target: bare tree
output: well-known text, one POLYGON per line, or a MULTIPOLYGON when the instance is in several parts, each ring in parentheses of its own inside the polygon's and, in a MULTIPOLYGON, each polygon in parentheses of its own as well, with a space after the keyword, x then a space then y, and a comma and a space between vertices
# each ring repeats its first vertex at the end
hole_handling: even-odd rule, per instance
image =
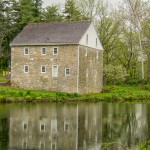
POLYGON ((126 18, 126 23, 129 24, 134 27, 136 33, 137 31, 138 35, 139 42, 140 54, 142 70, 141 73, 142 74, 141 76, 143 80, 145 78, 144 71, 144 55, 142 41, 143 37, 142 36, 142 26, 141 24, 143 20, 149 16, 148 9, 149 11, 149 1, 147 0, 143 1, 145 0, 124 0, 124 2, 120 10, 122 12, 122 16, 123 16, 125 20, 126 18))

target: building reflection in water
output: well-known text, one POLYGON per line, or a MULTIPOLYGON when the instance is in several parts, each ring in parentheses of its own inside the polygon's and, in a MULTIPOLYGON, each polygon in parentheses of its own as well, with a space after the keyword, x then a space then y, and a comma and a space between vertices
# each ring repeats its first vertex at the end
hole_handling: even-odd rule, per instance
POLYGON ((30 149, 34 150, 38 149, 43 150, 75 150, 79 149, 84 150, 90 149, 95 150, 101 150, 102 126, 102 109, 100 104, 96 106, 93 104, 89 105, 89 103, 86 108, 85 105, 60 105, 55 104, 46 106, 44 104, 43 107, 38 105, 11 110, 10 115, 9 139, 9 149, 30 149))

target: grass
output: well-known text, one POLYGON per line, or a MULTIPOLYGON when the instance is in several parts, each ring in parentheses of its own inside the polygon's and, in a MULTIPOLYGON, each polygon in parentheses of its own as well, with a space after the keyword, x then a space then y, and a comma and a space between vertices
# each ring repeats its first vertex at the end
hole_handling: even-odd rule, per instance
POLYGON ((0 77, 0 82, 8 82, 8 80, 6 78, 0 77))
POLYGON ((104 87, 102 92, 101 93, 93 94, 80 95, 75 93, 74 94, 55 92, 42 91, 34 90, 24 90, 12 88, 13 87, 0 86, 0 102, 66 102, 70 101, 77 102, 97 102, 101 101, 110 102, 121 102, 128 101, 126 102, 137 101, 146 100, 148 101, 146 102, 150 102, 150 91, 146 89, 144 91, 140 85, 138 86, 106 86, 104 87))
POLYGON ((150 97, 150 91, 147 89, 141 89, 143 88, 139 85, 140 86, 127 86, 123 85, 125 86, 108 86, 104 87, 102 93, 88 95, 86 96, 90 96, 93 100, 93 98, 96 98, 104 100, 113 101, 111 100, 118 101, 135 100, 149 99, 150 97))

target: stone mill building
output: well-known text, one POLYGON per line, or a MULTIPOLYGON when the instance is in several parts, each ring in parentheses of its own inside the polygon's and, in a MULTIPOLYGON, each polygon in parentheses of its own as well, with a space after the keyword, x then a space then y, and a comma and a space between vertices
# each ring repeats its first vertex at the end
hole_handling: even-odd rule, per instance
POLYGON ((17 36, 11 43, 11 82, 12 86, 20 88, 27 89, 43 90, 64 92, 73 93, 79 93, 83 94, 90 93, 97 93, 101 91, 103 84, 103 48, 96 31, 93 23, 89 21, 81 21, 77 22, 61 22, 39 23, 33 23, 26 26, 17 36))

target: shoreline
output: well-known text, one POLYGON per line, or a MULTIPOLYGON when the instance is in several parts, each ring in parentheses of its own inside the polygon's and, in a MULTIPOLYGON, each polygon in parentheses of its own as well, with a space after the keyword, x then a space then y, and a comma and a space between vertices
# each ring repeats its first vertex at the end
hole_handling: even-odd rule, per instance
POLYGON ((104 87, 102 92, 101 93, 93 94, 86 94, 82 95, 75 93, 71 93, 51 92, 47 91, 29 90, 18 89, 8 86, 0 86, 0 103, 57 103, 55 102, 62 103, 82 103, 80 102, 89 103, 95 103, 99 102, 114 103, 125 103, 123 102, 131 103, 135 102, 136 103, 150 103, 150 91, 146 89, 147 90, 144 90, 140 87, 142 86, 128 86, 122 85, 124 86, 106 86, 104 87))

